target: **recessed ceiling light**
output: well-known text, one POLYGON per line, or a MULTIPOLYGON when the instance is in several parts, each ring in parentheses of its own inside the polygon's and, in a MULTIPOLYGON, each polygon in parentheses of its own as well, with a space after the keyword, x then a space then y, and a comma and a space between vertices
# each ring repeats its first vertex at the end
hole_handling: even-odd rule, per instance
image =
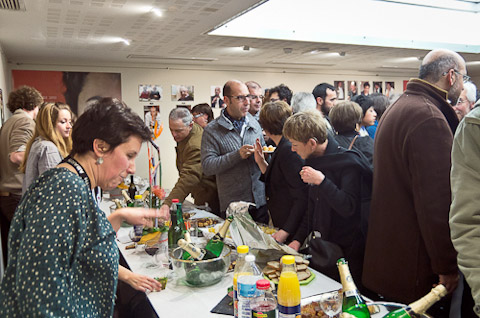
POLYGON ((163 13, 159 8, 152 8, 151 11, 153 13, 157 16, 160 17, 164 14, 163 13))
POLYGON ((131 43, 131 41, 127 39, 123 39, 123 37, 120 41, 124 43, 125 45, 129 46, 131 43))

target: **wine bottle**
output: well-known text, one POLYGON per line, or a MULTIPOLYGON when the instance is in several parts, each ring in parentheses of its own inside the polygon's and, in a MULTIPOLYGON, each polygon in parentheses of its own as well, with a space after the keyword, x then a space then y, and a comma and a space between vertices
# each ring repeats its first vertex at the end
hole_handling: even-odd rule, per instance
POLYGON ((134 202, 128 194, 126 190, 122 190, 121 192, 125 200, 125 202, 127 206, 128 207, 132 207, 134 206, 134 202))
POLYGON ((178 209, 181 215, 181 205, 179 209, 176 206, 180 204, 178 199, 173 199, 170 208, 170 214, 171 222, 170 227, 168 233, 168 248, 172 250, 178 247, 177 240, 184 238, 184 233, 185 233, 183 229, 185 226, 183 220, 183 214, 180 220, 178 218, 178 209), (183 228, 182 228, 181 224, 183 224, 183 228))
POLYGON ((206 260, 214 258, 216 258, 216 256, 210 252, 198 247, 191 243, 189 243, 184 239, 179 239, 177 243, 179 247, 181 247, 184 251, 182 258, 182 259, 187 260, 193 260, 197 261, 206 260))
POLYGON ((218 257, 220 256, 223 250, 224 244, 224 240, 229 227, 233 220, 233 215, 228 217, 227 218, 222 226, 218 232, 210 239, 205 247, 206 250, 211 252, 218 257))
POLYGON ((134 177, 132 174, 130 177, 130 184, 128 189, 128 193, 131 198, 134 198, 137 193, 137 189, 135 184, 134 181, 134 177))
POLYGON ((343 296, 342 311, 351 315, 355 317, 362 318, 366 318, 371 317, 367 306, 365 302, 357 288, 354 282, 349 269, 347 261, 343 257, 337 261, 337 265, 339 272, 343 289, 343 296))
POLYGON ((395 310, 384 316, 384 318, 409 318, 418 317, 425 313, 431 306, 447 294, 447 290, 444 285, 439 284, 434 288, 425 296, 410 304, 406 307, 395 310))

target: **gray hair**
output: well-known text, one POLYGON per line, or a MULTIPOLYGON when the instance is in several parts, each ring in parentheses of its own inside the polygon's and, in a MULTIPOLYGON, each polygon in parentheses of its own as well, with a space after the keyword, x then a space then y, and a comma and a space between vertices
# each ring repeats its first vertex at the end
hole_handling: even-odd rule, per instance
POLYGON ((471 103, 475 103, 476 101, 477 88, 476 88, 475 84, 469 81, 464 83, 463 82, 464 90, 466 90, 466 96, 469 102, 471 103))
POLYGON ((181 119, 185 126, 189 126, 192 122, 193 121, 193 117, 190 111, 186 108, 182 107, 179 107, 177 108, 172 109, 169 115, 169 120, 173 120, 173 121, 181 119))
POLYGON ((419 78, 421 79, 428 80, 434 83, 438 82, 445 72, 447 72, 451 69, 458 70, 459 66, 459 61, 457 57, 453 55, 449 54, 445 54, 440 56, 431 62, 427 64, 421 66, 419 72, 419 78))
POLYGON ((298 92, 293 95, 291 102, 292 110, 294 114, 299 112, 316 109, 316 101, 313 94, 312 93, 304 92, 298 92))

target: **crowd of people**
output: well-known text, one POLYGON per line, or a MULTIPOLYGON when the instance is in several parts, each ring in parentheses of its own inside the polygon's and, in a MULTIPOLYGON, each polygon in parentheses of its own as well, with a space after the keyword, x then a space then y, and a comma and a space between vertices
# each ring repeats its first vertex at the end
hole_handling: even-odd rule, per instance
MULTIPOLYGON (((105 217, 99 210, 91 191, 98 186, 105 190, 113 188, 135 170, 134 160, 142 143, 150 138, 150 128, 122 102, 109 98, 97 100, 77 119, 66 104, 43 103, 40 92, 25 86, 10 94, 8 106, 13 115, 3 126, 0 135, 0 199, 3 252, 8 251, 8 264, 0 289, 0 315, 39 313, 68 316, 72 311, 108 317, 112 315, 117 280, 126 281, 136 290, 157 289, 155 283, 118 265, 118 253, 113 240, 115 231, 123 220, 146 225, 151 216, 167 217, 172 198, 183 200, 189 195, 200 205, 223 217, 229 204, 235 201, 252 202, 248 212, 254 220, 277 228, 274 239, 300 252, 311 252, 317 248, 331 249, 348 260, 353 277, 360 290, 370 298, 405 303, 418 299, 439 283, 446 285, 450 295, 429 310, 434 317, 473 317, 480 312, 480 257, 476 247, 479 231, 475 190, 479 183, 480 112, 476 107, 476 86, 469 80, 464 59, 455 52, 441 49, 429 52, 423 59, 418 78, 410 80, 405 91, 394 103, 378 89, 372 94, 366 93, 370 85, 364 82, 362 94, 351 94, 349 100, 338 102, 335 86, 321 82, 309 92, 293 92, 284 84, 264 90, 258 82, 230 80, 223 86, 223 99, 213 97, 210 104, 197 104, 193 109, 175 108, 169 113, 169 127, 176 144, 176 161, 179 177, 159 212, 146 209, 124 209, 105 217), (215 119, 211 107, 224 107, 215 119), (275 146, 273 152, 263 150, 266 145, 275 146)), ((319 260, 313 252, 311 266, 338 280, 335 259, 319 260)))

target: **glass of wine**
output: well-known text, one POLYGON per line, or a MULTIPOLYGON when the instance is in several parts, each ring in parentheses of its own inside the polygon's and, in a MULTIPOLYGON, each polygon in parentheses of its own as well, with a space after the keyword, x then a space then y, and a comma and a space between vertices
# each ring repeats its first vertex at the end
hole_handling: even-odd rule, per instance
POLYGON ((161 247, 161 243, 160 243, 158 238, 154 238, 145 242, 145 251, 146 253, 154 258, 152 263, 147 263, 146 266, 148 268, 155 268, 160 266, 155 260, 156 255, 159 251, 161 247))
POLYGON ((328 292, 321 295, 320 301, 320 305, 325 314, 329 316, 329 317, 333 317, 339 313, 340 313, 342 306, 342 294, 337 291, 331 291, 333 292, 328 292))

